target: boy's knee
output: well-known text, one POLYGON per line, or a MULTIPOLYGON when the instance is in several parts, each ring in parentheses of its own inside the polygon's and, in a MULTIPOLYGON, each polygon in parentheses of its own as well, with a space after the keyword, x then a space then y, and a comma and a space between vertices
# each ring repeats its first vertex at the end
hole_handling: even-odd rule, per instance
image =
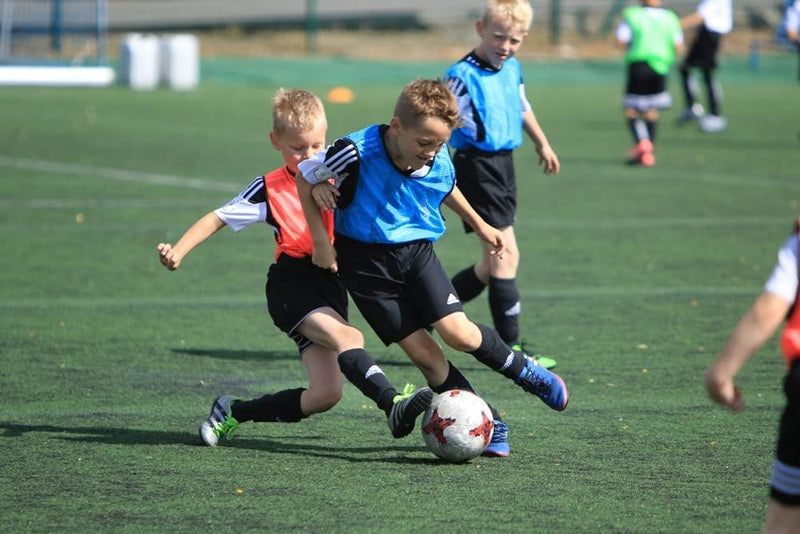
POLYGON ((461 352, 471 352, 475 350, 480 346, 482 337, 480 331, 475 324, 466 319, 464 321, 460 321, 454 324, 448 324, 448 327, 437 330, 443 341, 448 347, 461 352))
POLYGON ((330 332, 330 336, 332 337, 334 346, 332 348, 338 353, 340 353, 350 349, 363 348, 364 346, 364 337, 360 330, 348 324, 349 325, 343 325, 330 332))
POLYGON ((354 348, 364 348, 364 337, 360 330, 352 326, 348 326, 341 331, 341 338, 344 345, 343 350, 346 350, 354 348))

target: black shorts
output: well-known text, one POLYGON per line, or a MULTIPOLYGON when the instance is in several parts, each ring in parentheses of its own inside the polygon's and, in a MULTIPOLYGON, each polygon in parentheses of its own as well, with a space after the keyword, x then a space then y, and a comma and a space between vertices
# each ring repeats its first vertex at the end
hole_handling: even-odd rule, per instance
POLYGON ((283 253, 269 269, 265 288, 269 313, 277 327, 295 341, 301 353, 310 345, 311 341, 296 332, 296 328, 311 312, 323 308, 331 308, 346 320, 348 316, 348 305, 347 292, 338 276, 330 271, 314 266, 310 257, 295 258, 283 253))
POLYGON ((671 107, 671 96, 666 90, 667 77, 657 72, 646 62, 631 62, 628 67, 626 93, 622 103, 625 108, 631 108, 641 112, 656 109, 665 109, 671 107))
MULTIPOLYGON (((517 191, 512 151, 487 152, 470 149, 456 151, 452 157, 456 175, 457 185, 474 210, 490 225, 501 229, 514 223, 516 211, 516 197, 517 191)), ((464 228, 467 233, 473 232, 470 226, 464 223, 464 228)))
POLYGON ((793 506, 800 506, 800 359, 795 359, 784 381, 784 391, 788 401, 780 422, 776 455, 776 460, 773 465, 770 493, 772 498, 786 505, 793 506))
POLYGON ((685 66, 702 68, 712 70, 717 66, 716 60, 722 36, 722 34, 710 31, 704 26, 699 31, 684 61, 685 66))
POLYGON ((463 311, 463 306, 458 298, 450 280, 435 254, 432 242, 423 240, 400 244, 368 244, 337 235, 335 241, 340 276, 356 305, 365 319, 384 344, 398 342, 417 330, 455 312, 463 311))

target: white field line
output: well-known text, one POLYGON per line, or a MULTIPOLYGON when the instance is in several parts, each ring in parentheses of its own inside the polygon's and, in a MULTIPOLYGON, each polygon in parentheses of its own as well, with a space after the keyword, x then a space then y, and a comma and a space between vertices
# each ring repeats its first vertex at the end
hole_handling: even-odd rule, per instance
POLYGON ((210 203, 197 200, 189 200, 185 201, 162 199, 76 199, 41 198, 37 199, 0 200, 0 209, 22 208, 27 209, 72 209, 95 208, 112 208, 163 209, 208 207, 210 203))
MULTIPOLYGON (((104 179, 168 186, 187 187, 200 190, 223 191, 237 193, 241 190, 240 185, 186 177, 102 167, 97 167, 0 155, 0 166, 26 170, 86 176, 93 176, 104 179)), ((583 221, 563 219, 547 219, 521 218, 514 224, 519 227, 608 229, 633 227, 698 226, 720 226, 741 224, 752 225, 763 225, 784 224, 786 217, 737 217, 723 218, 683 217, 681 218, 629 218, 583 221)), ((134 207, 149 207, 160 208, 181 207, 174 202, 161 204, 154 200, 114 199, 88 201, 61 199, 41 199, 37 200, 7 201, 0 200, 0 208, 24 207, 29 208, 134 207)), ((200 203, 192 203, 185 207, 195 207, 200 203)))
POLYGON ((579 220, 569 219, 551 219, 519 218, 514 222, 515 227, 558 228, 583 228, 588 231, 609 229, 626 228, 690 227, 720 227, 741 225, 752 226, 764 226, 781 225, 786 226, 788 233, 792 221, 791 216, 772 216, 754 217, 750 216, 734 217, 712 217, 632 218, 579 220))
MULTIPOLYGON (((121 308, 136 307, 215 306, 226 307, 235 306, 266 305, 263 296, 243 294, 184 298, 164 297, 82 298, 13 298, 0 300, 0 309, 11 310, 67 307, 72 308, 121 308)), ((525 291, 520 295, 525 299, 560 299, 626 298, 723 297, 756 296, 762 289, 758 287, 688 287, 658 288, 614 287, 582 287, 536 291, 525 291)))
POLYGON ((242 188, 233 184, 186 177, 102 167, 80 165, 61 162, 54 162, 13 157, 0 155, 0 167, 6 167, 25 170, 62 174, 68 174, 84 176, 92 176, 109 180, 134 182, 165 186, 172 186, 202 190, 234 192, 239 192, 242 188))
POLYGON ((150 297, 126 297, 122 298, 105 297, 101 298, 83 297, 23 298, 0 299, 0 309, 31 309, 68 307, 66 308, 125 308, 148 307, 168 307, 179 306, 183 307, 202 306, 237 307, 255 305, 262 305, 266 308, 266 301, 263 295, 240 295, 187 297, 172 297, 166 298, 154 296, 150 297))
MULTIPOLYGON (((684 218, 644 218, 594 219, 590 222, 567 219, 551 219, 519 218, 514 225, 518 227, 554 229, 578 229, 583 228, 587 231, 626 228, 688 227, 693 228, 706 227, 745 226, 764 226, 785 225, 788 217, 740 217, 714 218, 686 217, 684 218)), ((74 199, 41 198, 35 199, 0 200, 0 209, 46 209, 129 208, 152 209, 194 208, 207 207, 210 203, 199 200, 189 200, 185 201, 164 199, 74 199)))

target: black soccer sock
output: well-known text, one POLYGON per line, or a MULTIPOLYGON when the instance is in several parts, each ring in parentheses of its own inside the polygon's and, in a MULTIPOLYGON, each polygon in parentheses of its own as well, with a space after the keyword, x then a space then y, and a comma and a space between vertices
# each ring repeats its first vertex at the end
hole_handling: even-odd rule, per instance
POLYGON ((688 68, 681 68, 680 72, 682 80, 682 86, 684 94, 686 105, 687 108, 691 108, 695 103, 695 95, 692 86, 691 74, 688 68))
MULTIPOLYGON (((443 383, 437 386, 430 386, 433 391, 438 394, 454 389, 466 390, 475 393, 474 389, 466 377, 448 360, 449 368, 448 376, 443 383)), ((502 420, 499 413, 492 405, 486 402, 490 409, 495 420, 502 420)))
POLYGON ((464 390, 474 392, 474 390, 471 384, 465 376, 448 360, 449 369, 447 377, 443 383, 435 386, 428 384, 434 392, 438 394, 455 389, 464 390))
POLYGON ((502 374, 509 379, 516 380, 526 364, 525 358, 522 354, 512 350, 507 344, 503 342, 498 333, 494 330, 482 324, 476 323, 482 334, 482 340, 479 348, 470 353, 479 361, 485 365, 502 374))
POLYGON ((658 121, 654 120, 652 121, 645 121, 650 141, 653 143, 655 143, 657 129, 657 125, 658 121))
POLYGON ((365 350, 360 348, 343 351, 338 357, 338 362, 341 370, 346 378, 388 415, 393 403, 393 398, 398 392, 389 381, 382 370, 365 350))
POLYGON ((519 339, 519 316, 521 307, 519 291, 517 286, 516 279, 503 279, 491 277, 489 281, 489 303, 494 325, 502 340, 507 344, 513 344, 519 339))
POLYGON ((720 112, 721 95, 719 93, 719 89, 714 79, 712 69, 703 68, 702 71, 706 88, 709 106, 709 114, 719 116, 720 112))
POLYGON ((268 394, 253 400, 234 402, 231 406, 232 415, 240 423, 248 421, 263 422, 283 422, 290 423, 297 422, 307 417, 302 412, 300 402, 301 395, 306 388, 296 388, 298 389, 283 390, 273 394, 268 394))
POLYGON ((629 128, 631 132, 634 139, 634 144, 638 144, 641 140, 647 138, 647 133, 648 131, 643 121, 639 118, 628 118, 627 120, 629 128))
POLYGON ((462 303, 464 303, 474 299, 483 291, 486 286, 477 276, 473 265, 466 268, 457 273, 451 280, 454 287, 462 303))

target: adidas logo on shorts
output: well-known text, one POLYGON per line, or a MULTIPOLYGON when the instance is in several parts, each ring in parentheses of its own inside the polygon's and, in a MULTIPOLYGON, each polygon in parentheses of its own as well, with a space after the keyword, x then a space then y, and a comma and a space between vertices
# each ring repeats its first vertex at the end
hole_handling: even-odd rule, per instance
POLYGON ((452 305, 460 302, 460 300, 452 293, 451 292, 448 296, 447 301, 446 300, 447 305, 452 305))

